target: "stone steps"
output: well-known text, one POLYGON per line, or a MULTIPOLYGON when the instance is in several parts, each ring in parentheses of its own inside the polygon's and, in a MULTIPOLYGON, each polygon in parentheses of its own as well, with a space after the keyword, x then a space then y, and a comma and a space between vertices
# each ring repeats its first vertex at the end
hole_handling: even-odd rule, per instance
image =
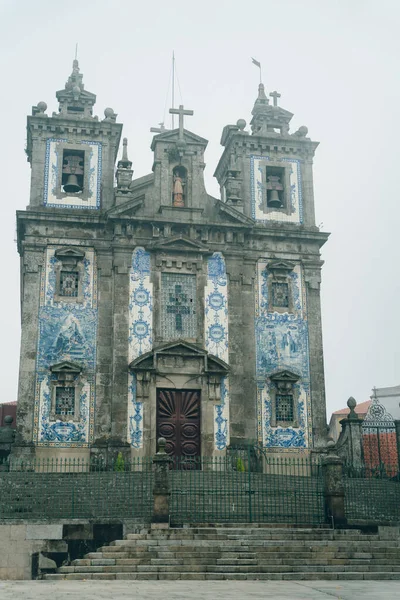
POLYGON ((373 534, 365 535, 355 530, 299 529, 256 527, 250 526, 224 527, 201 527, 163 530, 143 530, 138 533, 128 534, 124 540, 116 540, 81 559, 74 560, 71 565, 59 568, 57 573, 44 576, 48 580, 67 579, 135 579, 164 580, 239 579, 293 579, 400 579, 400 545, 397 539, 384 540, 373 534))
POLYGON ((386 579, 395 580, 400 580, 400 573, 381 571, 362 573, 348 571, 342 573, 314 572, 309 571, 298 573, 259 573, 214 573, 200 572, 196 573, 192 572, 184 573, 125 573, 121 572, 115 573, 81 573, 51 574, 45 576, 46 580, 86 580, 91 579, 102 580, 351 580, 382 580, 386 579))

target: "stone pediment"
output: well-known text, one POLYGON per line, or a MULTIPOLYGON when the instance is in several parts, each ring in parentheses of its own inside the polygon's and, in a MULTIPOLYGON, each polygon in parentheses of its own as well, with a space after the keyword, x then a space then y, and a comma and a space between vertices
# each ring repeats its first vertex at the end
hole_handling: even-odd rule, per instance
POLYGON ((175 236, 161 241, 154 242, 153 248, 160 250, 172 250, 176 251, 204 253, 209 252, 209 248, 197 240, 193 240, 183 235, 175 236))
POLYGON ((119 218, 129 218, 134 215, 139 208, 143 205, 144 199, 144 193, 138 197, 133 198, 122 204, 113 207, 107 211, 107 217, 112 219, 119 218))
POLYGON ((292 262, 283 260, 275 259, 277 260, 272 260, 268 262, 267 266, 267 270, 272 271, 290 272, 294 269, 294 265, 292 262))
POLYGON ((77 363, 76 363, 69 361, 63 361, 61 362, 56 364, 50 367, 51 372, 56 373, 64 372, 65 373, 69 372, 70 373, 80 373, 82 370, 82 366, 77 363))
MULTIPOLYGON (((156 143, 161 142, 167 142, 174 143, 179 140, 179 129, 175 129, 173 130, 164 132, 154 136, 151 146, 151 149, 154 151, 156 143)), ((188 130, 184 129, 183 134, 184 141, 189 144, 201 145, 202 147, 206 147, 208 144, 208 140, 197 135, 188 130)))
POLYGON ((192 371, 197 374, 205 374, 225 376, 228 373, 229 367, 225 362, 198 346, 182 340, 179 340, 168 344, 160 346, 145 354, 135 359, 129 366, 134 372, 152 371, 165 372, 169 370, 175 372, 184 371, 182 372, 192 371))
POLYGON ((291 371, 285 369, 283 370, 275 371, 273 374, 269 375, 269 379, 273 381, 286 382, 293 383, 297 382, 300 378, 300 375, 297 374, 291 371))
POLYGON ((222 215, 224 221, 234 222, 241 225, 252 226, 255 224, 255 221, 251 218, 241 213, 231 206, 225 203, 220 200, 216 200, 216 205, 218 212, 222 215))
POLYGON ((68 259, 72 259, 77 262, 82 260, 85 256, 85 252, 81 249, 76 248, 71 246, 67 246, 56 250, 55 253, 56 258, 62 260, 68 259))

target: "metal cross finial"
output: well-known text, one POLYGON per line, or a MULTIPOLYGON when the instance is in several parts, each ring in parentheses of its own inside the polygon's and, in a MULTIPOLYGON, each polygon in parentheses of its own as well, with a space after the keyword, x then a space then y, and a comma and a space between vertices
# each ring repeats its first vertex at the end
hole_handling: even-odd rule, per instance
POLYGON ((170 114, 175 114, 179 115, 179 139, 183 141, 184 121, 184 115, 186 115, 190 116, 194 114, 194 110, 185 110, 183 105, 179 105, 179 109, 171 108, 169 111, 170 114))
POLYGON ((150 132, 159 133, 163 133, 169 130, 165 129, 164 122, 160 122, 162 123, 159 123, 159 127, 154 127, 150 128, 150 132))
POLYGON ((282 97, 281 96, 281 94, 276 91, 273 92, 268 95, 273 98, 273 103, 274 107, 277 107, 278 105, 278 98, 282 97))

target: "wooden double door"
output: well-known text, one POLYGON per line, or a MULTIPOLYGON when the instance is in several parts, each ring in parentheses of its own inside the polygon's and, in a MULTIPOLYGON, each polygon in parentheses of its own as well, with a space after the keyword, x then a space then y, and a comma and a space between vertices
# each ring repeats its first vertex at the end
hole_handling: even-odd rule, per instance
POLYGON ((163 436, 166 440, 166 452, 173 457, 181 457, 194 458, 200 456, 201 437, 200 422, 200 390, 195 390, 157 389, 157 439, 163 436))

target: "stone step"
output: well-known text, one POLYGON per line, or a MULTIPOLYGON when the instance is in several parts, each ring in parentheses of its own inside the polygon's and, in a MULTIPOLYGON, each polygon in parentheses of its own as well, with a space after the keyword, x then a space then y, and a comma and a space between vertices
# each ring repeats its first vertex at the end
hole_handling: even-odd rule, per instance
POLYGON ((46 580, 54 581, 66 579, 69 580, 85 580, 89 579, 98 580, 102 579, 107 580, 125 579, 130 580, 169 580, 167 579, 185 580, 292 580, 400 580, 400 572, 395 572, 377 571, 368 573, 352 572, 326 572, 310 571, 305 573, 300 573, 296 572, 290 573, 257 572, 251 573, 220 573, 198 572, 176 573, 126 573, 122 572, 110 573, 65 573, 49 574, 45 576, 46 580))

